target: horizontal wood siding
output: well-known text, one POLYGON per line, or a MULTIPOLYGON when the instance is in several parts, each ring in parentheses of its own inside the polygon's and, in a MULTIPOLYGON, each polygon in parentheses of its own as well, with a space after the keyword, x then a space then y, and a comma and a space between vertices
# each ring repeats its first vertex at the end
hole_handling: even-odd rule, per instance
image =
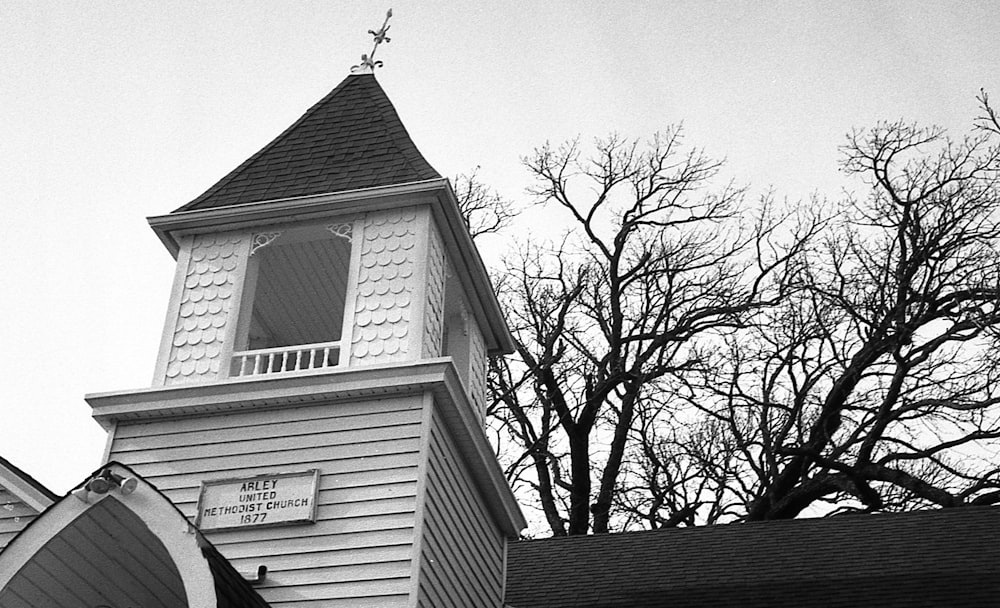
POLYGON ((338 608, 406 606, 409 591, 421 421, 420 396, 240 412, 226 415, 119 424, 110 457, 129 466, 161 490, 187 516, 194 520, 201 481, 314 469, 320 469, 317 523, 311 524, 211 532, 206 535, 239 571, 254 572, 258 565, 267 565, 268 573, 259 593, 275 608, 338 608))
POLYGON ((504 549, 502 534, 493 522, 482 495, 475 486, 472 477, 439 414, 435 412, 432 420, 423 521, 418 605, 430 607, 499 607, 502 598, 504 549))
POLYGON ((37 511, 26 504, 15 495, 4 487, 0 485, 0 551, 25 527, 38 515, 37 511))

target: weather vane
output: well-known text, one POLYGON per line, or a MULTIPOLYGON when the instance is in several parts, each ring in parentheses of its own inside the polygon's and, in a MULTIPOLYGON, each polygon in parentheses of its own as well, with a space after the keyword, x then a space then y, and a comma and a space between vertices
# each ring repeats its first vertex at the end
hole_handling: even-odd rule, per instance
POLYGON ((373 73, 375 68, 383 65, 382 61, 374 59, 375 54, 378 47, 382 42, 389 43, 390 39, 387 35, 389 27, 388 22, 392 15, 391 7, 387 12, 385 20, 381 28, 377 31, 373 30, 368 30, 374 39, 374 45, 370 54, 362 54, 360 64, 351 67, 351 74, 369 74, 373 73))

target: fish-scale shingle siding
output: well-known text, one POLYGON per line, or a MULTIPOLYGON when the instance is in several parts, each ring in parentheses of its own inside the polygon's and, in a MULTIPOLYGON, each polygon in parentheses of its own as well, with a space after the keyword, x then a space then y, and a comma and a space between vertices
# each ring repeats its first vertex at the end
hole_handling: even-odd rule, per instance
POLYGON ((185 274, 176 321, 172 335, 169 358, 166 366, 164 383, 169 385, 217 379, 222 363, 225 341, 235 324, 231 320, 237 274, 242 272, 247 249, 247 235, 236 233, 203 234, 194 237, 185 274))
POLYGON ((365 218, 359 270, 351 351, 351 365, 393 362, 416 358, 409 350, 415 295, 422 277, 418 276, 417 213, 413 207, 394 210, 369 213, 365 218))

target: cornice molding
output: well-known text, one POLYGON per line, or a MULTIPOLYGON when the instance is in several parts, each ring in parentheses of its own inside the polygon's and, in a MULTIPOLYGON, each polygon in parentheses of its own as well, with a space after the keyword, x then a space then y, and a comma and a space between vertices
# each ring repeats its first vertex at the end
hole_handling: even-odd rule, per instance
POLYGON ((264 408, 303 407, 311 404, 374 398, 391 395, 431 393, 475 478, 507 537, 516 538, 526 523, 481 426, 475 416, 469 399, 451 359, 447 358, 365 367, 322 369, 306 372, 237 378, 211 383, 202 383, 91 394, 84 397, 93 410, 93 417, 106 429, 120 422, 184 416, 204 415, 264 408))

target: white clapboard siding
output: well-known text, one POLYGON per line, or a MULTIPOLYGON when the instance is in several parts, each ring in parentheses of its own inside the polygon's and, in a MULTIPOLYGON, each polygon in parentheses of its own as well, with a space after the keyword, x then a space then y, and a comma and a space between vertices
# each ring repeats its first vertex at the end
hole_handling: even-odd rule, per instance
MULTIPOLYGON (((359 459, 304 461, 300 463, 307 468, 316 468, 331 476, 338 477, 354 474, 370 476, 372 471, 378 471, 380 475, 384 472, 388 474, 404 469, 415 469, 415 451, 407 450, 396 454, 387 454, 359 459)), ((192 474, 208 474, 218 469, 211 469, 180 471, 170 470, 159 463, 149 463, 144 465, 135 465, 131 467, 144 476, 156 474, 159 480, 157 487, 164 490, 190 488, 188 477, 192 474)), ((248 462, 245 466, 229 469, 233 476, 252 476, 273 472, 274 466, 264 466, 248 462)))
POLYGON ((4 548, 13 538, 37 516, 38 512, 8 490, 0 485, 0 551, 4 548))
POLYGON ((421 552, 420 575, 418 602, 420 606, 435 607, 499 606, 502 598, 504 546, 503 536, 494 524, 481 494, 472 482, 473 478, 439 416, 435 411, 432 421, 428 459, 421 552))
MULTIPOLYGON (((415 490, 414 484, 416 468, 408 469, 392 469, 389 474, 400 475, 391 481, 377 485, 359 485, 356 480, 363 475, 324 475, 319 478, 319 503, 340 504, 363 501, 372 501, 409 496, 414 496, 415 490), (400 478, 405 474, 407 478, 400 478)), ((198 491, 194 488, 180 488, 163 491, 173 504, 180 507, 189 503, 196 503, 198 499, 198 491)))
POLYGON ((316 469, 320 471, 316 523, 207 532, 206 536, 239 570, 254 571, 259 564, 268 566, 268 575, 258 591, 274 608, 315 607, 406 606, 413 548, 418 463, 420 447, 421 397, 402 396, 369 401, 325 404, 119 424, 112 443, 111 458, 129 466, 162 491, 187 516, 194 520, 201 481, 316 469))
POLYGON ((216 546, 226 546, 226 553, 230 559, 255 558, 261 551, 276 560, 282 559, 287 555, 299 555, 316 553, 352 551, 352 550, 365 551, 369 549, 390 549, 395 550, 399 547, 408 547, 413 541, 413 528, 405 527, 392 529, 364 530, 355 533, 330 536, 321 543, 317 543, 315 537, 305 536, 260 541, 253 546, 237 543, 216 546))

